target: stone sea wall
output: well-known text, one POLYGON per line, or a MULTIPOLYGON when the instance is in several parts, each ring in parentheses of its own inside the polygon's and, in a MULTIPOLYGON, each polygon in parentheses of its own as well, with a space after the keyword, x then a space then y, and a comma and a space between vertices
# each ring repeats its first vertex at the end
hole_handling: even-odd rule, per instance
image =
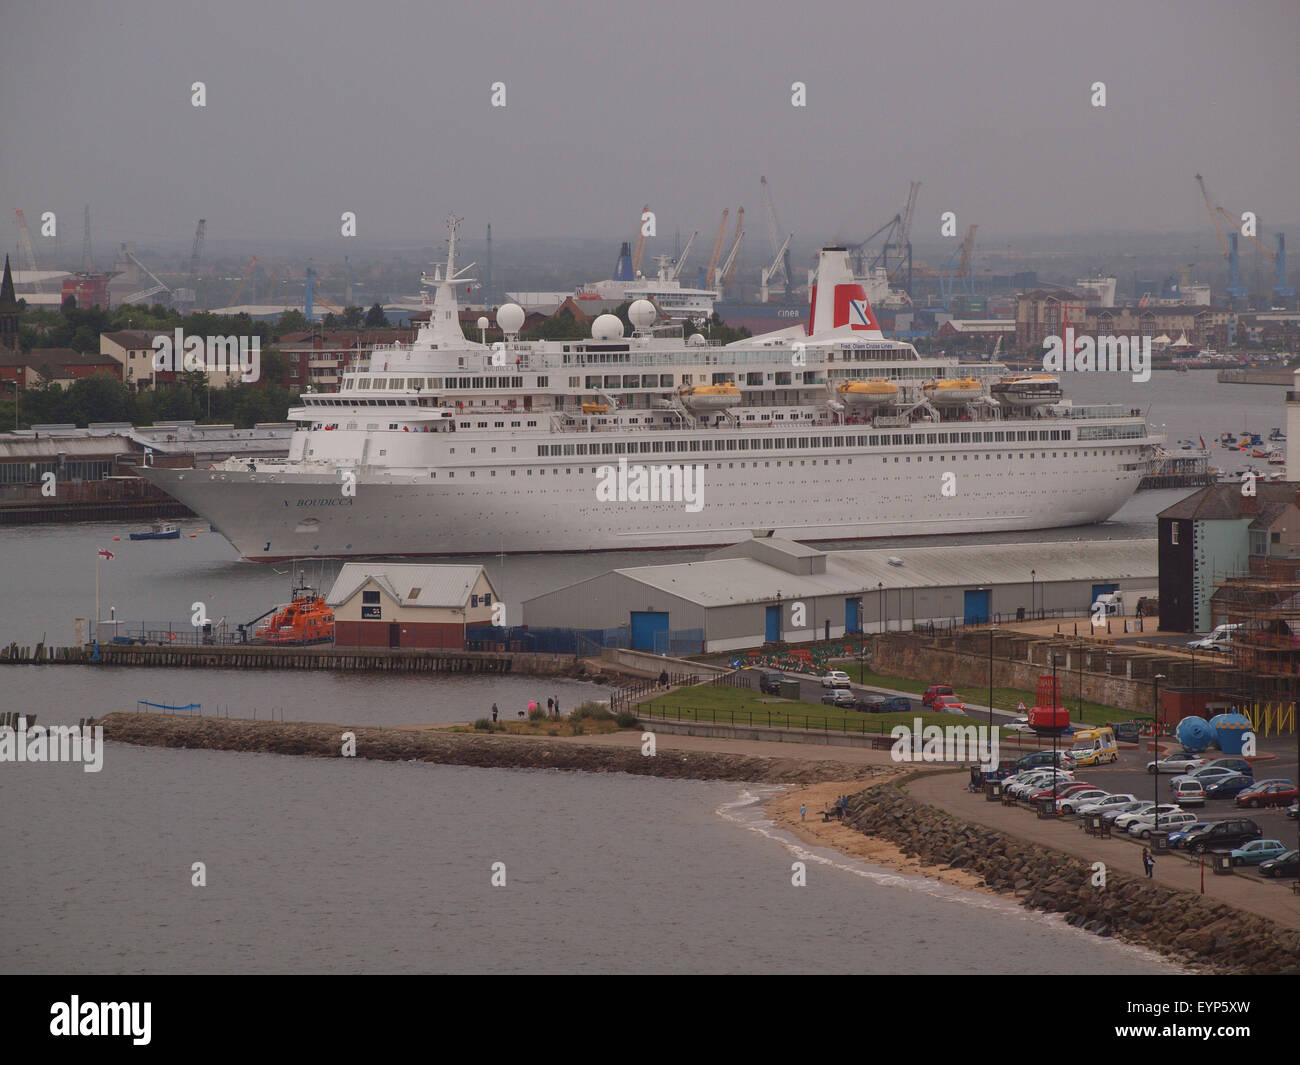
POLYGON ((1103 936, 1113 936, 1199 966, 1230 973, 1300 973, 1300 934, 1270 921, 1188 893, 1165 888, 1110 870, 1103 890, 1093 886, 1090 864, 1049 848, 1017 840, 918 802, 899 789, 906 777, 852 795, 849 806, 849 824, 863 834, 887 840, 925 864, 959 868, 981 877, 990 889, 1017 896, 1030 908, 1064 915, 1066 922, 1103 936))

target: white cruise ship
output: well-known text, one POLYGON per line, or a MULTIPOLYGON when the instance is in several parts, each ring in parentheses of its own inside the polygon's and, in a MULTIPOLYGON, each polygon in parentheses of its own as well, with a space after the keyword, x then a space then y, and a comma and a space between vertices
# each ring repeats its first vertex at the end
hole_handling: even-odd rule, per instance
POLYGON ((494 347, 465 339, 458 321, 455 219, 445 269, 424 285, 434 290, 430 320, 410 345, 379 346, 330 393, 307 393, 289 415, 298 424, 287 461, 234 459, 204 470, 141 469, 142 474, 215 525, 246 559, 609 550, 726 544, 767 532, 802 541, 1051 528, 1104 521, 1133 494, 1157 443, 1139 410, 1072 406, 1051 377, 1018 379, 999 364, 959 365, 952 359, 920 357, 911 345, 885 339, 843 248, 823 249, 806 332, 801 326, 722 347, 700 335, 661 335, 650 303, 633 303, 631 337, 612 314, 596 319, 590 340, 533 342, 516 339, 524 312, 509 303, 497 315, 508 340, 494 347), (694 503, 601 491, 622 461, 663 480, 692 470, 699 486, 694 503))

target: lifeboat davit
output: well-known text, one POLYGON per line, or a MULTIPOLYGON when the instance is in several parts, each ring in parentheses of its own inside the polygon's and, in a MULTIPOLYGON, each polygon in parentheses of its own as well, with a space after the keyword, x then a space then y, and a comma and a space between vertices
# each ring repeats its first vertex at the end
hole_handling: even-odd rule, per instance
POLYGON ((294 588, 292 601, 288 604, 278 607, 272 615, 256 629, 253 637, 255 641, 276 645, 302 645, 334 641, 334 613, 322 596, 317 595, 313 589, 305 587, 294 588))
POLYGON ((967 403, 980 397, 983 391, 977 378, 968 377, 947 379, 933 380, 924 385, 924 390, 928 399, 936 405, 955 405, 967 403))
POLYGON ((896 401, 900 391, 898 385, 883 378, 871 378, 864 380, 848 380, 839 385, 837 392, 840 399, 850 406, 877 406, 896 401))
POLYGON ((693 409, 719 409, 734 406, 740 401, 741 395, 740 390, 735 384, 722 384, 718 385, 701 385, 684 388, 681 393, 682 403, 693 409))
POLYGON ((1002 378, 991 387, 991 391, 994 396, 1019 406, 1030 407, 1049 405, 1061 401, 1062 392, 1059 380, 1054 376, 1047 374, 1034 374, 1032 375, 1010 375, 1002 378))

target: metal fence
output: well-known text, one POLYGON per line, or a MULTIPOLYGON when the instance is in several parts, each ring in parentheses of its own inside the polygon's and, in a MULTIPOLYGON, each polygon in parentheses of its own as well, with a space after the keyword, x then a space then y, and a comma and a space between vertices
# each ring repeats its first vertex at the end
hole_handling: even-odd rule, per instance
POLYGON ((648 693, 663 691, 665 687, 692 686, 699 683, 699 676, 695 674, 687 674, 669 673, 667 677, 667 685, 659 678, 641 680, 612 689, 610 695, 610 710, 615 713, 636 708, 638 698, 648 693))
MULTIPOLYGON (((222 622, 195 626, 186 621, 102 621, 98 623, 92 620, 88 622, 88 643, 131 645, 223 647, 265 643, 254 638, 255 625, 232 625, 222 622)), ((279 635, 273 643, 266 642, 266 646, 305 646, 333 641, 291 640, 279 635)))
POLYGON ((681 630, 663 630, 654 633, 654 653, 664 655, 702 654, 704 649, 704 634, 702 628, 681 630))
POLYGON ((474 651, 509 651, 577 655, 599 654, 600 648, 629 648, 629 630, 625 627, 604 629, 536 628, 525 626, 502 626, 476 625, 465 629, 466 649, 474 651))

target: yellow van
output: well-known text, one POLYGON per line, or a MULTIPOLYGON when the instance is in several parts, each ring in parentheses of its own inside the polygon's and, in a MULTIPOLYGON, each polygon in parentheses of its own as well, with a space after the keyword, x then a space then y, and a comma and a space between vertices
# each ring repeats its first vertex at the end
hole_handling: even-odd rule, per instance
POLYGON ((1118 761, 1118 750, 1114 734, 1110 726, 1075 731, 1073 744, 1068 753, 1069 760, 1076 766, 1093 766, 1118 761))

